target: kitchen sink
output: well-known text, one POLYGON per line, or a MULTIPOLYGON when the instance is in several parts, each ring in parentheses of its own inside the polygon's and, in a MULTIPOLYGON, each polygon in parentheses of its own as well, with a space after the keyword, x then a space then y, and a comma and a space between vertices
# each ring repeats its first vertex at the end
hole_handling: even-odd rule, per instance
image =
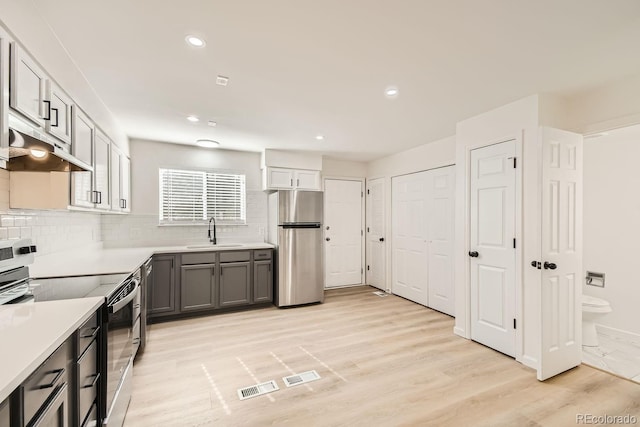
POLYGON ((241 244, 215 244, 217 245, 209 244, 202 244, 200 245, 190 245, 185 247, 188 249, 199 249, 208 248, 227 248, 242 247, 245 245, 241 244))

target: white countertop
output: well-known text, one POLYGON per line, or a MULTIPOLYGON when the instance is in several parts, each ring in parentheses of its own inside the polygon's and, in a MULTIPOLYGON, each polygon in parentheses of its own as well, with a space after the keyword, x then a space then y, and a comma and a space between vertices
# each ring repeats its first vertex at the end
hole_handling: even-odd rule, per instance
POLYGON ((34 262, 29 268, 31 278, 61 277, 104 274, 131 273, 141 266, 152 254, 216 251, 245 250, 275 248, 269 243, 245 243, 232 246, 222 244, 218 246, 208 245, 168 246, 162 246, 131 248, 85 248, 78 250, 67 251, 36 257, 34 262))
POLYGON ((87 298, 0 306, 0 341, 2 348, 0 355, 0 403, 6 398, 50 355, 99 307, 104 303, 104 298, 100 297, 87 298))

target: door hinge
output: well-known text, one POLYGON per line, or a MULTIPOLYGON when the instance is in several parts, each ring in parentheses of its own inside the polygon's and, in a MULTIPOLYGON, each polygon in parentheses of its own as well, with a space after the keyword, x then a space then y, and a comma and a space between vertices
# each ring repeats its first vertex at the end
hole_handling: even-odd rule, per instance
POLYGON ((364 272, 364 271, 361 267, 361 274, 365 273, 364 272))
POLYGON ((370 267, 371 266, 367 265, 367 271, 370 271, 370 267))
POLYGON ((513 322, 513 328, 516 329, 516 320, 514 317, 513 322))
POLYGON ((513 157, 513 167, 514 169, 517 168, 517 158, 515 157, 513 157))
POLYGON ((365 196, 364 195, 363 191, 362 193, 361 191, 361 197, 365 196))
POLYGON ((515 250, 516 246, 516 238, 513 238, 513 247, 515 250))
POLYGON ((367 232, 370 232, 370 227, 367 227, 367 232))
POLYGON ((370 192, 370 189, 367 189, 367 193, 369 196, 370 192))

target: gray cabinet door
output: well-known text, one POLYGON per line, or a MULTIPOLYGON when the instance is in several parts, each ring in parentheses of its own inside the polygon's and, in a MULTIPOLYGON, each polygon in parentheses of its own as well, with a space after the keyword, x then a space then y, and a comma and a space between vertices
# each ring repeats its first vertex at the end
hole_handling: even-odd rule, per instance
POLYGON ((235 262, 231 263, 220 263, 220 307, 226 307, 240 305, 245 305, 251 302, 251 262, 235 262))
POLYGON ((254 261, 254 278, 253 285, 254 289, 253 298, 254 302, 258 303, 265 302, 271 302, 273 299, 273 279, 272 264, 271 260, 267 260, 263 261, 254 261))
POLYGON ((181 306, 180 308, 182 312, 215 308, 216 302, 215 294, 216 294, 215 278, 216 268, 215 264, 198 264, 196 265, 183 265, 181 268, 181 306))
POLYGON ((148 294, 149 298, 147 300, 149 315, 162 314, 171 314, 176 312, 176 281, 174 268, 175 264, 175 256, 171 255, 164 256, 153 256, 152 283, 148 290, 148 294))
POLYGON ((4 402, 0 403, 0 426, 9 426, 10 424, 10 410, 9 399, 7 398, 4 402))

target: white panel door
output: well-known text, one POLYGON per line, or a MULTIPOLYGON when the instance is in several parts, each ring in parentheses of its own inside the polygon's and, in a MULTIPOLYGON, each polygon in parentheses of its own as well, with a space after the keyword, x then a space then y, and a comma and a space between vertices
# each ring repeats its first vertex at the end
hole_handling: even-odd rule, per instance
POLYGON ((453 260, 454 230, 455 166, 428 171, 429 190, 428 195, 428 271, 428 306, 439 311, 453 316, 455 312, 454 295, 454 265, 453 260))
POLYGON ((541 354, 538 375, 538 380, 544 380, 579 365, 582 358, 581 335, 582 234, 582 150, 583 140, 581 135, 549 128, 541 128, 542 158, 542 240, 541 329, 541 354))
POLYGON ((469 251, 471 282, 471 339, 511 356, 515 357, 515 273, 516 251, 514 247, 515 227, 515 182, 516 178, 513 159, 515 155, 515 140, 498 144, 471 151, 470 247, 469 251))
POLYGON ((422 172, 392 178, 392 293, 427 306, 427 228, 426 217, 427 213, 426 200, 426 193, 428 178, 427 172, 422 172))
POLYGON ((325 252, 325 288, 361 284, 363 271, 362 260, 362 181, 325 179, 324 202, 325 252))
POLYGON ((385 250, 386 246, 385 237, 385 183, 383 177, 367 181, 366 202, 366 219, 367 253, 366 282, 370 285, 385 290, 385 250))

